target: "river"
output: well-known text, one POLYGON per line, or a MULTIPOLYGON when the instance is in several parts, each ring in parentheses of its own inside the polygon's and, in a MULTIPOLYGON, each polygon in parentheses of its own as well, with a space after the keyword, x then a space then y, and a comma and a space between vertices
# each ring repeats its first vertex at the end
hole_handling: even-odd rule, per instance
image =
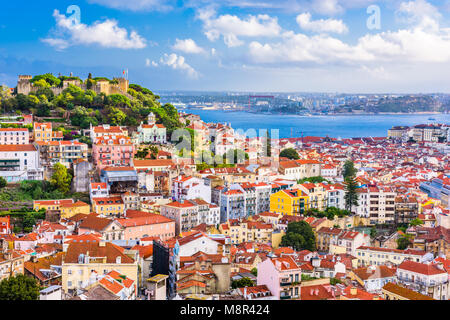
POLYGON ((387 136, 387 130, 394 126, 411 126, 420 124, 439 123, 450 123, 450 114, 430 114, 370 115, 348 115, 306 116, 290 115, 268 114, 260 114, 244 112, 237 112, 217 110, 185 109, 184 112, 195 114, 199 115, 204 122, 211 122, 230 123, 234 129, 241 129, 245 131, 251 129, 255 129, 258 133, 260 129, 278 129, 280 138, 301 137, 302 135, 307 136, 315 136, 339 138, 372 137, 383 137, 387 136), (428 120, 432 118, 436 120, 428 120))

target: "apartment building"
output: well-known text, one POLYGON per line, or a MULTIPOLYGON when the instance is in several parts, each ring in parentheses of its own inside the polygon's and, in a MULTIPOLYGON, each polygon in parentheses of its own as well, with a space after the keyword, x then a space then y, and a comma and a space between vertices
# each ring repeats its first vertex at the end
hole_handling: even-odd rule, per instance
POLYGON ((151 213, 134 210, 126 210, 126 218, 122 218, 115 220, 123 227, 124 233, 123 240, 138 240, 142 238, 151 237, 159 238, 164 241, 175 236, 175 221, 166 217, 165 216, 151 213))
POLYGON ((270 243, 272 239, 272 234, 274 230, 272 224, 263 223, 258 221, 241 220, 235 219, 231 219, 226 222, 219 225, 219 231, 223 234, 230 237, 232 244, 238 244, 248 242, 266 243, 270 243))
POLYGON ((46 168, 52 168, 56 163, 60 163, 67 167, 67 168, 71 168, 72 165, 77 159, 88 160, 88 145, 74 140, 72 141, 41 141, 35 142, 39 152, 40 165, 46 168))
POLYGON ((103 125, 92 127, 91 125, 90 132, 90 137, 93 143, 98 139, 96 138, 100 138, 104 136, 128 136, 128 131, 126 127, 112 126, 108 124, 103 124, 103 125))
POLYGON ((67 247, 62 264, 62 288, 64 292, 73 293, 80 289, 85 289, 97 281, 97 275, 105 275, 114 270, 127 277, 135 281, 138 281, 138 273, 137 254, 128 253, 124 249, 109 242, 99 241, 92 240, 88 242, 78 242, 74 240, 67 247))
POLYGON ((28 129, 24 128, 0 128, 0 145, 4 145, 25 144, 29 144, 29 133, 28 129))
POLYGON ((275 193, 270 196, 270 212, 276 213, 284 215, 298 216, 304 214, 309 207, 309 200, 308 196, 302 190, 294 189, 287 190, 282 190, 275 193))
POLYGON ((321 163, 315 160, 302 159, 299 160, 280 161, 279 166, 279 171, 283 176, 283 178, 293 180, 300 180, 304 178, 319 176, 321 175, 321 163))
POLYGON ((35 146, 30 144, 25 144, 21 145, 0 145, 0 176, 7 180, 7 182, 16 183, 25 180, 43 180, 43 170, 39 164, 39 157, 38 152, 35 146))
POLYGON ((408 196, 397 196, 395 199, 395 217, 394 222, 397 224, 409 224, 413 220, 417 218, 419 213, 419 204, 416 197, 408 196))
POLYGON ((395 219, 395 200, 397 193, 392 188, 385 186, 372 186, 374 187, 360 188, 357 190, 358 194, 358 204, 356 207, 356 212, 360 217, 370 218, 370 223, 374 225, 377 224, 394 223, 395 219))
POLYGON ((323 183, 305 183, 297 185, 297 188, 303 192, 308 198, 309 208, 314 208, 320 210, 318 211, 323 211, 327 206, 327 193, 323 183))
POLYGON ((406 286, 411 289, 420 293, 431 297, 437 300, 448 300, 449 292, 449 278, 447 270, 444 267, 442 263, 436 263, 430 262, 424 263, 409 260, 401 262, 397 269, 397 276, 399 283, 406 286))
POLYGON ((41 141, 45 142, 49 142, 53 140, 52 128, 52 124, 51 122, 47 123, 42 123, 34 122, 33 127, 33 131, 34 141, 37 142, 41 141))
POLYGON ((103 135, 105 136, 98 137, 93 145, 92 152, 93 161, 99 172, 106 167, 124 167, 133 166, 134 146, 129 137, 121 135, 113 136, 103 135))
POLYGON ((125 209, 123 199, 119 196, 111 196, 107 197, 92 198, 92 211, 100 215, 109 216, 113 216, 117 217, 123 215, 125 209))
POLYGON ((206 179, 202 179, 190 176, 179 176, 172 181, 172 189, 171 191, 172 195, 172 199, 177 201, 186 200, 191 200, 195 199, 200 198, 204 200, 209 203, 211 203, 211 188, 210 181, 206 179))
POLYGON ((300 298, 301 276, 302 272, 300 268, 291 256, 284 256, 284 257, 274 258, 269 258, 258 264, 257 271, 258 269, 257 278, 257 285, 266 285, 273 295, 277 300, 296 299, 300 298))
POLYGON ((409 260, 417 262, 421 262, 426 254, 426 251, 409 249, 403 250, 393 249, 374 247, 364 246, 360 246, 355 251, 355 257, 357 257, 359 266, 379 265, 383 265, 390 264, 397 265, 401 264, 404 260, 409 260))

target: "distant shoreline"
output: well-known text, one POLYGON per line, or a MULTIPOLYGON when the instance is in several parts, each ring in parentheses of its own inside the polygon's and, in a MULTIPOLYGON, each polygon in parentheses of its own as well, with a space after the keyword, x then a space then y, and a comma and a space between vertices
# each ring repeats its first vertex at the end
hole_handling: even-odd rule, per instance
POLYGON ((189 110, 190 112, 201 111, 212 111, 235 112, 239 112, 255 114, 268 115, 285 115, 306 117, 325 116, 353 116, 386 115, 444 115, 450 113, 438 112, 413 112, 409 113, 395 112, 390 112, 368 113, 339 113, 317 114, 308 114, 304 115, 291 113, 264 112, 256 112, 245 110, 240 110, 218 109, 204 109, 200 108, 196 109, 191 109, 187 108, 179 110, 182 111, 189 110))

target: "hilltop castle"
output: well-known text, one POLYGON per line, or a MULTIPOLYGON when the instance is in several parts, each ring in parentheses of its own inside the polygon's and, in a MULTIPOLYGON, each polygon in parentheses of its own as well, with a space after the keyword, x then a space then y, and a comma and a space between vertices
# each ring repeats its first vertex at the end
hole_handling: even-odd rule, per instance
MULTIPOLYGON (((107 80, 97 80, 95 84, 89 89, 92 90, 98 94, 103 93, 107 95, 116 94, 129 95, 127 94, 129 87, 129 80, 122 78, 114 78, 113 80, 117 81, 117 83, 111 83, 107 80)), ((17 94, 23 94, 28 95, 29 93, 37 91, 38 88, 31 83, 32 77, 31 75, 19 75, 17 86, 17 94)), ((83 90, 87 90, 88 89, 86 84, 77 79, 66 79, 62 81, 62 86, 54 87, 50 88, 55 95, 61 94, 63 90, 67 89, 71 85, 77 86, 83 90)))

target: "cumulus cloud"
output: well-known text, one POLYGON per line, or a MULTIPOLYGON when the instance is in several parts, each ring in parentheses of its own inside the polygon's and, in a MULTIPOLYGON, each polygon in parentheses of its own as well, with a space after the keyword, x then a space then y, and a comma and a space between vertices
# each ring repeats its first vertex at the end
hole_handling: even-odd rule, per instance
POLYGON ((161 65, 164 65, 169 67, 175 70, 181 70, 185 72, 190 78, 196 79, 199 77, 199 73, 185 61, 185 58, 174 53, 170 54, 164 54, 164 55, 160 60, 161 65))
POLYGON ((197 16, 203 23, 203 26, 206 37, 211 41, 215 41, 222 36, 225 43, 228 47, 236 47, 244 44, 244 42, 237 37, 271 37, 278 36, 282 29, 279 25, 277 17, 271 17, 268 15, 263 14, 255 16, 250 15, 246 18, 242 19, 234 15, 227 14, 225 15, 216 16, 215 11, 208 9, 200 10, 197 16))
POLYGON ((181 51, 182 52, 192 54, 198 54, 205 53, 205 50, 199 46, 197 44, 193 39, 189 39, 181 40, 177 38, 174 45, 172 47, 173 50, 181 51))
POLYGON ((120 0, 88 0, 88 2, 93 4, 97 4, 111 8, 120 10, 137 11, 166 11, 172 9, 176 1, 172 0, 126 0, 128 1, 120 0))
POLYGON ((56 31, 57 37, 51 36, 42 41, 60 50, 75 45, 98 45, 107 48, 134 49, 146 48, 146 40, 140 36, 137 32, 133 31, 129 32, 125 29, 118 26, 117 20, 106 20, 102 22, 98 21, 90 25, 80 23, 76 24, 72 19, 60 14, 59 10, 54 10, 53 16, 56 21, 56 31))
POLYGON ((379 63, 385 62, 398 63, 409 63, 413 62, 430 63, 450 62, 450 29, 440 28, 434 10, 428 6, 423 7, 423 0, 418 0, 400 4, 399 11, 416 22, 414 26, 400 30, 383 32, 376 34, 368 34, 358 39, 355 45, 348 44, 338 39, 325 34, 310 36, 290 31, 284 32, 280 40, 270 43, 262 43, 254 40, 249 46, 249 54, 253 61, 270 64, 279 63, 306 63, 325 64, 329 63, 342 64, 379 63), (429 8, 424 11, 417 8, 429 8))
POLYGON ((311 13, 304 13, 297 16, 296 20, 299 26, 303 29, 309 31, 320 33, 336 33, 340 34, 347 33, 348 29, 346 25, 342 20, 328 19, 311 20, 311 13))

